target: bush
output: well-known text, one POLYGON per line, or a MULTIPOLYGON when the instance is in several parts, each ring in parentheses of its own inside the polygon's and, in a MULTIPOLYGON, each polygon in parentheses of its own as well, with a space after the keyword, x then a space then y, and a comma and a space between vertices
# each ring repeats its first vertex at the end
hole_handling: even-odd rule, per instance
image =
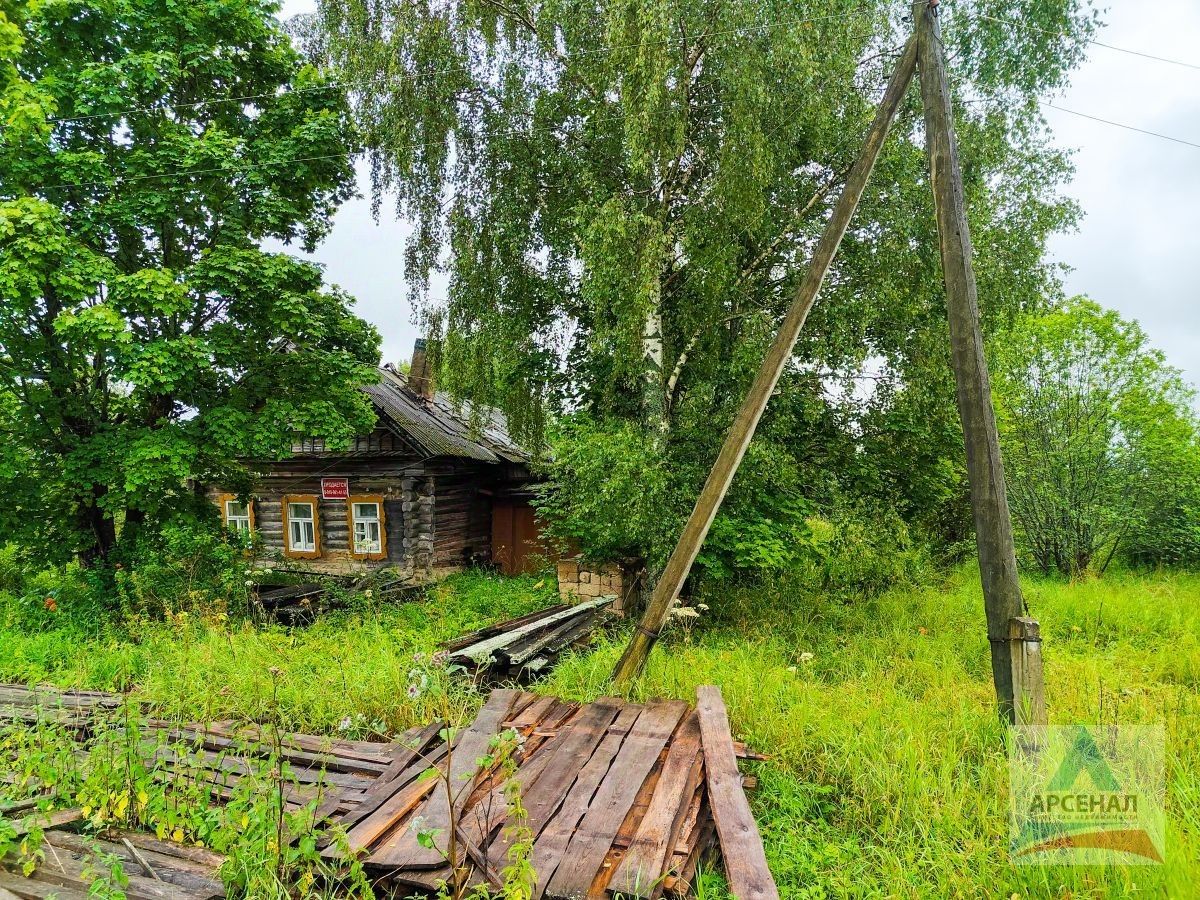
POLYGON ((77 563, 39 568, 33 567, 17 545, 10 544, 0 548, 0 625, 32 632, 43 631, 57 627, 65 623, 91 630, 98 628, 105 618, 109 588, 102 573, 84 568, 77 563))
POLYGON ((184 613, 207 617, 248 614, 250 607, 250 598, 255 578, 266 571, 257 567, 256 549, 253 541, 206 522, 187 521, 165 526, 157 533, 140 536, 126 565, 118 563, 114 575, 117 599, 123 614, 168 617, 184 613))
POLYGON ((798 568, 799 572, 810 572, 812 582, 823 590, 842 595, 875 596, 899 583, 918 583, 930 571, 931 564, 927 549, 913 537, 909 528, 893 510, 879 505, 837 506, 824 517, 809 519, 813 534, 810 552, 798 568))

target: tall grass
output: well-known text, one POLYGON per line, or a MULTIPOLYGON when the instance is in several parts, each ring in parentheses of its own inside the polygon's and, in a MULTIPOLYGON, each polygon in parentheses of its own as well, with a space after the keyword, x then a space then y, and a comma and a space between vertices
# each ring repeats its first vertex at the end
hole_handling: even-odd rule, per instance
MULTIPOLYGON (((350 736, 395 733, 433 717, 436 698, 407 696, 410 673, 433 653, 441 641, 500 619, 516 616, 557 600, 553 585, 527 578, 509 579, 478 572, 452 578, 413 601, 396 605, 360 598, 353 608, 323 617, 309 627, 290 629, 176 617, 170 621, 115 624, 96 637, 69 624, 39 632, 0 628, 0 681, 119 691, 130 689, 159 716, 187 721, 260 720, 277 710, 284 728, 307 733, 338 733, 350 736)), ((461 718, 471 713, 478 698, 468 688, 457 698, 461 718)))
MULTIPOLYGON (((1014 867, 1008 862, 1007 767, 1003 731, 995 717, 980 592, 976 573, 965 570, 938 587, 895 589, 875 599, 845 604, 802 594, 783 595, 758 588, 702 598, 712 609, 713 622, 690 637, 679 633, 656 652, 633 696, 694 698, 696 685, 716 682, 724 693, 735 731, 772 759, 757 766, 761 784, 752 801, 781 891, 786 897, 1200 897, 1200 669, 1200 578, 1192 576, 1122 577, 1069 585, 1039 581, 1026 584, 1030 608, 1043 624, 1048 704, 1052 723, 1162 721, 1168 732, 1168 846, 1165 866, 1124 868, 1014 867)), ((541 690, 587 700, 612 689, 604 682, 622 647, 613 640, 560 666, 541 690)))
MULTIPOLYGON (((772 759, 754 766, 760 784, 751 799, 784 898, 1047 897, 1200 897, 1200 576, 1123 575, 1072 584, 1035 580, 1025 582, 1031 611, 1042 623, 1051 722, 1163 722, 1168 736, 1168 841, 1165 866, 1128 868, 1013 867, 1008 861, 1007 770, 1003 730, 995 718, 978 576, 967 568, 936 586, 896 588, 880 596, 841 601, 786 584, 711 591, 701 598, 711 609, 692 631, 676 630, 660 645, 632 696, 693 698, 699 684, 721 685, 736 733, 772 759)), ((66 627, 35 633, 0 629, 0 679, 106 689, 128 687, 170 718, 260 720, 273 712, 285 727, 309 732, 392 733, 429 718, 441 698, 405 696, 416 654, 429 654, 442 639, 553 601, 553 585, 474 574, 454 578, 419 602, 391 608, 369 603, 294 631, 179 622, 110 628, 102 637, 85 638, 66 627), (278 705, 272 708, 273 667, 277 671, 278 705)), ((536 690, 585 701, 613 691, 606 680, 623 646, 623 630, 566 659, 536 690)), ((459 719, 470 717, 480 697, 468 687, 455 699, 459 719)), ((700 885, 705 900, 724 897, 719 877, 709 876, 700 885)))

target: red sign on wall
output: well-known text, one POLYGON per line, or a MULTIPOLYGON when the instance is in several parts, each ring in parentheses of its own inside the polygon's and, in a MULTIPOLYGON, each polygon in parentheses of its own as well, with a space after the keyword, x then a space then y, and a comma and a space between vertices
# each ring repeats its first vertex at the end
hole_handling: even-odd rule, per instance
POLYGON ((348 478, 342 477, 327 477, 321 479, 322 493, 322 499, 333 500, 341 500, 348 499, 349 495, 349 489, 348 478))

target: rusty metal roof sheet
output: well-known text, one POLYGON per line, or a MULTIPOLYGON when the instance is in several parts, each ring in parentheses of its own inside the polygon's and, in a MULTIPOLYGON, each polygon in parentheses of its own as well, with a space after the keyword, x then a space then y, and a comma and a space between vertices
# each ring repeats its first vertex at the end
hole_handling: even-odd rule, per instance
POLYGON ((456 403, 445 393, 437 391, 432 399, 423 398, 408 389, 406 376, 390 366, 380 368, 380 382, 365 389, 380 411, 385 424, 397 430, 431 456, 447 456, 464 457, 487 462, 526 462, 531 458, 509 434, 505 418, 497 409, 483 409, 478 426, 471 423, 475 412, 469 402, 456 403))

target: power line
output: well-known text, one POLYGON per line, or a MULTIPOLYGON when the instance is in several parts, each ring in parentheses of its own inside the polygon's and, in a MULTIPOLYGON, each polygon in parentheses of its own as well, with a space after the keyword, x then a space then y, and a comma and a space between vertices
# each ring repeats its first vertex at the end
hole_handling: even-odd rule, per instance
MULTIPOLYGON (((1086 43, 1123 53, 1143 58, 1196 70, 1200 70, 1200 64, 1192 63, 1160 56, 1137 50, 1122 47, 1091 39, 1083 39, 1086 43)), ((1034 30, 1054 37, 1065 38, 1070 36, 1065 33, 1042 28, 1026 21, 1004 19, 979 12, 967 14, 1001 24, 1034 30)))
POLYGON ((1148 130, 1070 109, 1045 101, 1037 101, 1043 106, 1070 114, 1096 122, 1101 123, 1180 144, 1200 149, 1200 143, 1148 130))

